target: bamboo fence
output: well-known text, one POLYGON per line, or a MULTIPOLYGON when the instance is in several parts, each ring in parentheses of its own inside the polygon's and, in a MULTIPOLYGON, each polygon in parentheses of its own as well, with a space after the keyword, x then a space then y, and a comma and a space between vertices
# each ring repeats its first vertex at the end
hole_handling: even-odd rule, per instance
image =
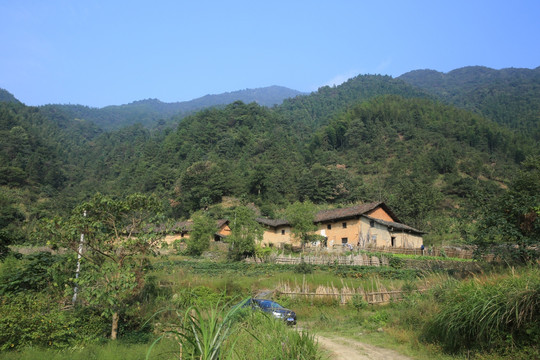
POLYGON ((372 290, 361 287, 355 288, 344 284, 339 288, 330 283, 327 286, 319 285, 316 289, 312 290, 303 282, 301 286, 296 284, 292 286, 287 282, 279 283, 276 289, 276 293, 294 298, 301 297, 311 301, 315 300, 326 301, 336 301, 343 305, 351 302, 355 297, 359 297, 369 304, 384 304, 389 302, 402 300, 405 296, 415 292, 422 292, 426 289, 396 290, 387 290, 378 280, 372 284, 372 290))

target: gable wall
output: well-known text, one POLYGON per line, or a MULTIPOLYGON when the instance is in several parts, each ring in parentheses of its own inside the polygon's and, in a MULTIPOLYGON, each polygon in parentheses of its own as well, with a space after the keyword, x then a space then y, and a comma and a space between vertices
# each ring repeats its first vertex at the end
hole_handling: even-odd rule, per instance
POLYGON ((367 215, 372 217, 375 218, 391 222, 392 222, 396 221, 380 206, 375 209, 367 213, 367 215))

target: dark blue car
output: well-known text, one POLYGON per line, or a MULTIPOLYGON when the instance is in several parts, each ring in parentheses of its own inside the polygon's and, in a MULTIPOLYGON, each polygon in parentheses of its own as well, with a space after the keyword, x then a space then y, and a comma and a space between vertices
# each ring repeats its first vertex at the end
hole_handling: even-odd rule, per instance
POLYGON ((255 310, 260 310, 270 314, 275 318, 285 321, 289 325, 295 325, 297 320, 296 313, 289 309, 285 308, 276 302, 270 300, 264 299, 259 299, 249 298, 243 305, 243 307, 250 307, 255 310))

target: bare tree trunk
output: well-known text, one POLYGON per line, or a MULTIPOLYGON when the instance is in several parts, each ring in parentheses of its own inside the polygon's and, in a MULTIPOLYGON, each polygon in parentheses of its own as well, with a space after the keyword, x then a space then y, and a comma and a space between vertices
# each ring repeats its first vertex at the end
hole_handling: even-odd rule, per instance
POLYGON ((117 339, 118 329, 118 325, 119 317, 118 312, 114 312, 112 318, 111 338, 111 340, 115 340, 117 339))

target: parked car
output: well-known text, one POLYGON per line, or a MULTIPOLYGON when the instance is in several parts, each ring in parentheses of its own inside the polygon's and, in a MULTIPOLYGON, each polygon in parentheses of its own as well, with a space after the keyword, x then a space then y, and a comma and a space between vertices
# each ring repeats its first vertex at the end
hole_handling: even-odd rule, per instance
POLYGON ((255 310, 260 310, 267 313, 271 314, 274 318, 285 321, 289 325, 295 325, 297 321, 296 313, 289 309, 285 308, 278 303, 271 300, 263 299, 259 299, 249 298, 243 305, 244 308, 251 308, 255 310))

